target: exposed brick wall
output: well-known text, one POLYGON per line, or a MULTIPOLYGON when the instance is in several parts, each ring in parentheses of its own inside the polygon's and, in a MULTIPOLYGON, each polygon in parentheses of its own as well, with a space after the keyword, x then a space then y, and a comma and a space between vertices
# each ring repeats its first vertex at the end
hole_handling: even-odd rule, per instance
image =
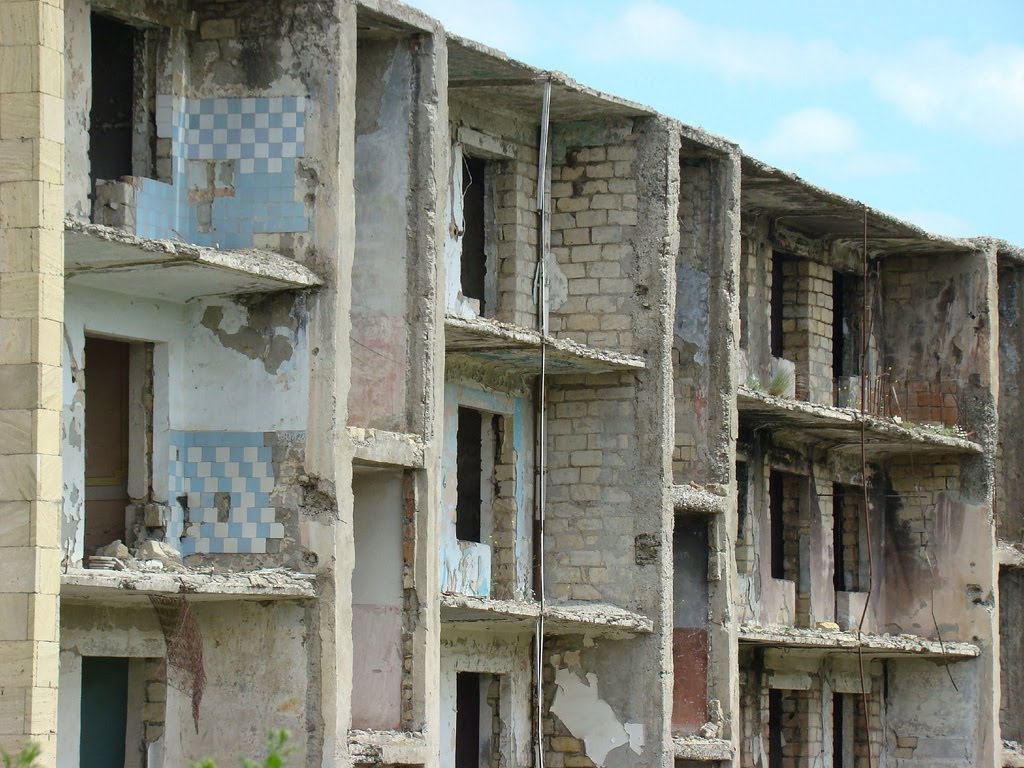
POLYGON ((631 575, 636 569, 634 538, 635 511, 631 489, 637 478, 638 439, 633 386, 629 385, 630 375, 562 376, 549 392, 547 503, 546 514, 546 593, 556 600, 605 600, 626 608, 636 604, 631 575))
POLYGON ((416 728, 415 719, 413 674, 415 659, 415 635, 419 602, 415 587, 416 524, 417 520, 415 472, 406 469, 403 474, 402 560, 403 600, 402 654, 403 658, 403 672, 401 682, 401 723, 403 727, 411 730, 416 728))
POLYGON ((832 268, 806 259, 790 259, 783 264, 784 285, 783 294, 783 343, 784 357, 796 363, 796 392, 799 399, 827 405, 832 404, 833 388, 832 324, 833 320, 832 268))
POLYGON ((534 329, 537 325, 533 286, 537 262, 538 228, 536 198, 538 152, 534 146, 516 145, 516 159, 498 163, 495 175, 495 216, 497 271, 497 304, 496 319, 534 329))
POLYGON ((887 468, 892 490, 899 495, 898 502, 890 505, 890 509, 895 511, 897 525, 904 538, 895 544, 905 553, 914 554, 924 563, 935 565, 936 510, 941 498, 948 491, 958 491, 960 486, 960 466, 956 463, 925 463, 905 459, 892 461, 887 468))
POLYGON ((861 524, 865 518, 862 489, 850 486, 836 486, 836 492, 839 497, 834 501, 841 505, 841 541, 842 548, 840 552, 835 552, 834 556, 841 564, 846 591, 857 591, 866 586, 861 584, 861 524))
POLYGON ((552 252, 568 282, 568 300, 551 314, 551 333, 595 346, 630 351, 634 348, 631 313, 634 290, 633 266, 634 250, 629 240, 638 220, 637 184, 633 169, 637 151, 629 139, 621 143, 606 146, 569 148, 563 157, 553 157, 551 195, 552 199, 551 236, 552 252))
MULTIPOLYGON (((492 498, 491 569, 491 596, 496 599, 517 599, 516 578, 517 505, 515 496, 516 484, 516 470, 511 431, 511 417, 501 417, 496 420, 500 433, 497 437, 493 479, 494 487, 492 498)), ((518 536, 525 536, 527 532, 518 532, 518 536)))

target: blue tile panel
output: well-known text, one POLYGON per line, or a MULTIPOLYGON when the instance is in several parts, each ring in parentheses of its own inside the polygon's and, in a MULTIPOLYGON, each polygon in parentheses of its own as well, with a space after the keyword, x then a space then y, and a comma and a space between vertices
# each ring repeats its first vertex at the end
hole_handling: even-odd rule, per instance
POLYGON ((145 179, 136 194, 136 232, 140 237, 183 240, 200 245, 234 248, 252 247, 254 234, 307 232, 309 224, 304 202, 296 199, 296 158, 304 156, 305 96, 247 98, 186 98, 157 95, 157 136, 172 139, 172 184, 145 179), (205 175, 205 164, 220 161, 233 165, 233 193, 214 197, 209 225, 199 225, 200 203, 189 195, 190 186, 196 188, 195 178, 205 175))
POLYGON ((170 437, 169 488, 171 519, 166 539, 169 544, 179 546, 182 555, 232 553, 263 553, 267 551, 267 540, 284 538, 283 524, 276 521, 276 512, 269 500, 275 484, 270 446, 265 446, 263 432, 172 432, 170 437), (229 493, 230 507, 226 521, 219 521, 215 498, 218 493, 229 493))

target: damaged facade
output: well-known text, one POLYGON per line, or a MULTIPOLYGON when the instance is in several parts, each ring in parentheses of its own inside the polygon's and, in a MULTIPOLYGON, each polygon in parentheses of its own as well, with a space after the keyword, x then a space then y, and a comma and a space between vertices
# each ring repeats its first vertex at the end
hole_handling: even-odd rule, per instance
POLYGON ((40 741, 46 766, 174 766, 259 752, 266 728, 290 729, 296 765, 632 767, 718 765, 739 768, 1024 765, 1024 652, 1018 624, 1024 592, 1024 519, 1017 507, 1023 251, 997 240, 940 238, 759 163, 733 144, 447 33, 432 19, 392 1, 19 0, 0 7, 0 745, 40 741))

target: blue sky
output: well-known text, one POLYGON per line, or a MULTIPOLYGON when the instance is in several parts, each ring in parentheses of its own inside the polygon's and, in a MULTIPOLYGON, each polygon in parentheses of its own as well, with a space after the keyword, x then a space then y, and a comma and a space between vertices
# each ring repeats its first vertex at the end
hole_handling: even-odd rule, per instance
POLYGON ((1024 214, 1019 188, 1024 179, 1024 3, 1019 0, 930 0, 864 0, 858 3, 733 1, 728 3, 671 0, 411 0, 413 4, 441 20, 449 30, 484 42, 538 67, 563 71, 585 84, 652 106, 657 110, 740 143, 746 152, 823 186, 947 236, 993 235, 1024 245, 1024 214))

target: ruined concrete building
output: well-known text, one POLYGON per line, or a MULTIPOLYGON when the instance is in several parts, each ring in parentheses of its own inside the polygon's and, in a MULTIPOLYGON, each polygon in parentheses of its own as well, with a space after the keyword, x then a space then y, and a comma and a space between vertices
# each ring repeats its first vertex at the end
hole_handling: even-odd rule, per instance
POLYGON ((1024 535, 1021 389, 1024 382, 1024 251, 997 240, 940 238, 758 162, 732 143, 447 33, 432 19, 390 0, 11 0, 0 4, 0 745, 40 741, 45 766, 175 768, 209 755, 225 766, 260 749, 266 728, 289 728, 295 766, 822 768, 1024 765, 1024 535))

